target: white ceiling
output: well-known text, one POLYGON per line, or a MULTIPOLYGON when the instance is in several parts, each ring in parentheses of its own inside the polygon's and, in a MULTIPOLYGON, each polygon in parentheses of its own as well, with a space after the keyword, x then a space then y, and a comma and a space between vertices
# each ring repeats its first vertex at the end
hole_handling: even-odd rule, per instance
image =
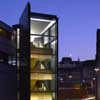
POLYGON ((56 22, 53 20, 47 20, 41 19, 31 18, 31 34, 42 34, 44 32, 56 22))
POLYGON ((33 21, 32 19, 31 24, 31 33, 34 34, 40 34, 47 26, 50 22, 37 21, 33 21))

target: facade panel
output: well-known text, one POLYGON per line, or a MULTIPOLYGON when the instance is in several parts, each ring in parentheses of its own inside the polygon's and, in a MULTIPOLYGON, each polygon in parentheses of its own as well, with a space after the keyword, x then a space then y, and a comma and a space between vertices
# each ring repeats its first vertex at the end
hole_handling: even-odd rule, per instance
POLYGON ((20 39, 19 54, 20 68, 20 88, 19 86, 20 91, 19 96, 20 94, 20 100, 29 100, 30 98, 30 93, 29 86, 30 88, 29 81, 30 83, 29 79, 30 80, 29 74, 30 75, 29 73, 30 69, 29 71, 30 67, 29 68, 30 64, 30 43, 29 45, 30 37, 29 39, 30 35, 30 22, 29 18, 30 14, 30 6, 31 5, 27 4, 25 9, 24 10, 20 19, 20 39))

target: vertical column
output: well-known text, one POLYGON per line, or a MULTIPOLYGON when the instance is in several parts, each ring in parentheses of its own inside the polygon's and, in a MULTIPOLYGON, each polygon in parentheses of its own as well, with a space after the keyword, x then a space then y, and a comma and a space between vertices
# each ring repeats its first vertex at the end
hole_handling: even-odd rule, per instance
MULTIPOLYGON (((97 32, 97 37, 96 50, 96 67, 99 68, 100 68, 100 29, 98 29, 97 32)), ((97 80, 96 78, 97 83, 96 86, 97 84, 96 89, 96 99, 99 100, 100 100, 100 72, 98 70, 97 75, 97 80)))
POLYGON ((19 54, 20 58, 20 100, 30 100, 30 72, 29 74, 30 70, 30 66, 29 68, 30 64, 30 5, 29 2, 26 6, 26 7, 23 13, 22 14, 21 18, 20 19, 20 50, 19 54))

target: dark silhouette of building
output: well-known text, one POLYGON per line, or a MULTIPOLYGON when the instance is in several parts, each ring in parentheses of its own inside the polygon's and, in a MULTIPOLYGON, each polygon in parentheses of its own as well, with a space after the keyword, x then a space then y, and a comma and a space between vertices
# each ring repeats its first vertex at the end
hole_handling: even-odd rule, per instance
POLYGON ((97 36, 96 49, 96 66, 97 70, 96 68, 97 72, 97 93, 96 91, 97 97, 96 95, 97 99, 98 100, 100 100, 100 29, 97 29, 97 36))
POLYGON ((58 100, 78 100, 88 98, 90 96, 92 97, 96 95, 95 92, 96 92, 95 87, 96 89, 96 83, 95 78, 96 80, 96 74, 94 68, 95 70, 96 64, 95 60, 79 61, 71 61, 73 60, 69 57, 64 57, 63 59, 62 57, 62 61, 59 63, 58 70, 58 77, 59 81, 58 88, 58 100))
POLYGON ((13 43, 12 42, 12 28, 8 25, 1 21, 0 22, 0 99, 3 100, 17 100, 17 76, 16 72, 17 72, 16 68, 15 64, 16 66, 16 62, 13 61, 15 61, 14 58, 16 57, 15 54, 16 49, 13 43))

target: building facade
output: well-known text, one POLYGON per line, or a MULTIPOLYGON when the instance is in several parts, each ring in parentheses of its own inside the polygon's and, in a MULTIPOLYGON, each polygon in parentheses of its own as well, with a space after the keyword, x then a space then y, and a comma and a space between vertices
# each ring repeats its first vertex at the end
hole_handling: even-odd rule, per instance
POLYGON ((95 99, 100 100, 100 85, 99 87, 100 81, 100 67, 99 69, 100 63, 100 29, 97 30, 96 59, 97 60, 77 61, 72 61, 72 59, 67 57, 63 58, 61 62, 60 62, 58 67, 58 20, 57 16, 53 15, 44 14, 31 12, 31 8, 29 3, 28 3, 25 8, 19 20, 19 23, 11 27, 0 20, 0 70, 1 71, 0 76, 0 80, 2 80, 0 83, 0 98, 3 100, 58 100, 83 100, 88 98, 91 99, 89 97, 93 97, 92 99, 95 99))
POLYGON ((28 2, 19 20, 19 23, 14 25, 11 27, 8 25, 0 21, 0 71, 1 71, 0 75, 0 79, 2 82, 0 81, 0 99, 5 100, 57 100, 57 76, 58 56, 58 20, 57 16, 53 15, 43 14, 31 12, 31 8, 29 3, 28 2))
POLYGON ((58 19, 55 15, 51 15, 45 14, 35 13, 31 12, 31 8, 29 3, 28 3, 25 8, 20 18, 19 23, 20 24, 14 25, 13 25, 15 41, 16 42, 17 54, 17 59, 18 79, 18 99, 21 100, 57 100, 57 75, 58 49, 58 19))
POLYGON ((68 57, 64 57, 60 63, 59 62, 58 71, 58 92, 59 90, 58 95, 58 100, 79 100, 86 99, 90 97, 94 98, 93 100, 95 99, 96 95, 96 74, 94 68, 95 70, 96 65, 95 60, 79 61, 72 61, 72 59, 68 57))
POLYGON ((16 57, 16 51, 15 53, 16 49, 14 43, 11 41, 13 41, 12 36, 12 28, 8 25, 5 23, 1 21, 0 22, 0 99, 5 100, 17 100, 17 77, 16 72, 17 72, 15 59, 16 57))

